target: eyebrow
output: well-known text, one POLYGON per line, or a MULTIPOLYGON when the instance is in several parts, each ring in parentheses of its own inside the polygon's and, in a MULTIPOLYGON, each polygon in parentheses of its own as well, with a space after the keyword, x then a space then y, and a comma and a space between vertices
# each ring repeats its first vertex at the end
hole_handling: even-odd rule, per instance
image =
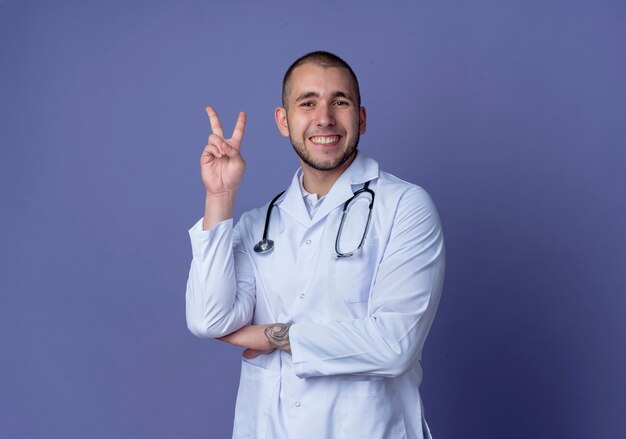
MULTIPOLYGON (((318 98, 321 96, 316 92, 311 91, 309 92, 305 92, 300 95, 296 98, 296 102, 312 98, 318 98)), ((347 99, 353 102, 353 98, 348 94, 341 91, 337 91, 333 93, 331 97, 334 99, 339 97, 347 99)))

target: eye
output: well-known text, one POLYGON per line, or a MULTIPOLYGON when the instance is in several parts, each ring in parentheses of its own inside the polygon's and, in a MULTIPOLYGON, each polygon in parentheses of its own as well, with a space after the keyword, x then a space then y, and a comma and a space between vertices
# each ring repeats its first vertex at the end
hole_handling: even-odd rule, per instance
POLYGON ((305 101, 301 103, 298 105, 301 107, 313 107, 314 105, 315 104, 311 101, 305 101))
POLYGON ((338 100, 333 103, 336 106, 340 106, 338 107, 344 106, 348 106, 349 104, 349 102, 345 100, 338 100))

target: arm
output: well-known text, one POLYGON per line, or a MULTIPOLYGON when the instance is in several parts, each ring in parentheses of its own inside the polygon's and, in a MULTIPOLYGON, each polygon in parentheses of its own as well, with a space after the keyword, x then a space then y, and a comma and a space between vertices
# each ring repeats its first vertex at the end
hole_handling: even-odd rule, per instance
POLYGON ((289 329, 291 324, 274 323, 267 325, 252 325, 246 326, 233 333, 223 337, 219 337, 220 340, 245 349, 243 353, 244 358, 251 359, 263 354, 268 354, 272 352, 276 349, 282 350, 291 354, 289 338, 289 329))
POLYGON ((245 114, 240 112, 232 138, 224 139, 221 125, 216 113, 210 106, 206 108, 212 131, 201 157, 201 177, 206 190, 205 212, 201 228, 199 223, 190 230, 193 255, 186 291, 186 312, 188 328, 196 335, 202 337, 218 337, 233 331, 251 321, 254 304, 254 277, 249 262, 241 249, 241 244, 237 230, 232 227, 232 209, 235 195, 243 176, 245 165, 240 153, 240 147, 245 125, 245 114))
POLYGON ((389 376, 398 376, 404 373, 420 358, 423 345, 433 320, 442 288, 444 271, 444 252, 443 237, 438 216, 431 199, 423 190, 415 189, 405 193, 398 207, 387 246, 379 268, 369 305, 369 315, 363 319, 323 323, 296 323, 289 329, 289 335, 295 374, 301 378, 329 375, 350 374, 389 376))
POLYGON ((186 316, 188 329, 196 336, 206 338, 216 338, 237 330, 251 321, 255 304, 255 286, 254 273, 248 257, 243 251, 238 230, 239 224, 233 228, 232 218, 218 224, 210 230, 203 232, 200 221, 189 231, 193 255, 186 290, 186 316))

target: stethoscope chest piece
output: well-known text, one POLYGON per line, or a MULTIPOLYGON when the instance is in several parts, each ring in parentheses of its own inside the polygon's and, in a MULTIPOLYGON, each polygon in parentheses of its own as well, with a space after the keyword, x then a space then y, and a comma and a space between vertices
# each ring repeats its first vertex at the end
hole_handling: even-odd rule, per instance
POLYGON ((267 239, 270 218, 272 209, 276 202, 285 191, 284 191, 274 197, 270 203, 267 211, 263 234, 262 238, 253 248, 255 252, 260 254, 267 253, 272 251, 274 247, 274 243, 271 239, 267 239))
POLYGON ((274 243, 272 240, 268 239, 263 239, 257 243, 254 247, 254 251, 257 253, 264 253, 272 251, 274 247, 274 243))

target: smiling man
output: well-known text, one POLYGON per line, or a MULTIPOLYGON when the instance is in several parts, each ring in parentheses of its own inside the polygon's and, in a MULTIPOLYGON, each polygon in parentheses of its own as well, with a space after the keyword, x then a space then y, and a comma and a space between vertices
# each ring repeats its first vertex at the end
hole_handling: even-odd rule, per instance
POLYGON ((320 171, 336 171, 332 174, 341 174, 353 159, 358 145, 359 135, 365 132, 366 115, 365 108, 360 106, 360 99, 357 80, 350 71, 339 67, 326 67, 317 64, 305 63, 287 71, 284 85, 283 108, 275 109, 275 117, 281 134, 288 137, 303 163, 313 169, 320 171), (325 102, 331 102, 329 107, 319 106, 325 102), (296 69, 296 80, 292 78, 296 69), (325 97, 319 93, 327 93, 325 97))
POLYGON ((201 175, 206 191, 205 216, 189 231, 193 253, 186 294, 188 328, 197 336, 215 338, 244 348, 234 424, 233 438, 431 438, 424 416, 419 387, 422 379, 421 352, 439 302, 444 274, 444 247, 440 221, 431 199, 424 190, 380 170, 377 162, 358 151, 359 138, 366 130, 366 112, 361 102, 358 80, 346 61, 328 52, 312 52, 293 62, 283 78, 283 105, 274 111, 278 131, 290 140, 302 163, 288 188, 264 206, 244 213, 235 226, 232 219, 233 203, 246 166, 240 151, 247 116, 240 112, 232 137, 226 138, 214 108, 206 107, 212 131, 201 157, 201 175))

